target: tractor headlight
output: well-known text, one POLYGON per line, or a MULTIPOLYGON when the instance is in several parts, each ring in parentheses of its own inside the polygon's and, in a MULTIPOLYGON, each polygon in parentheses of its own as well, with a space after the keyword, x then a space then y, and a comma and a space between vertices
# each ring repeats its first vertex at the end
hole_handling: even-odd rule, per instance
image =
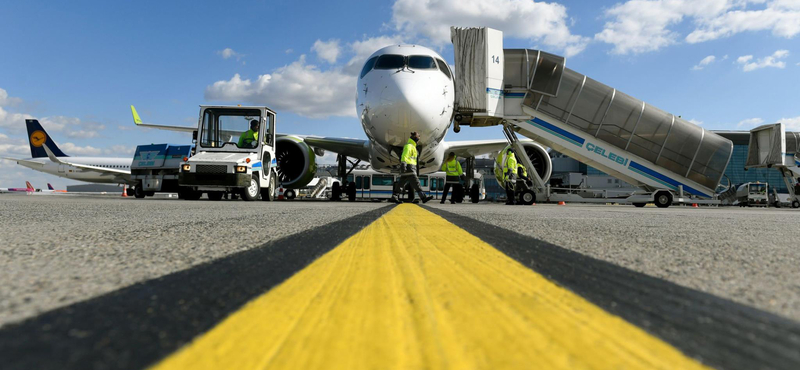
POLYGON ((235 169, 236 172, 239 173, 246 173, 247 171, 247 167, 245 166, 236 166, 235 169))
POLYGON ((183 171, 188 172, 189 172, 191 167, 190 164, 183 164, 182 167, 183 171))

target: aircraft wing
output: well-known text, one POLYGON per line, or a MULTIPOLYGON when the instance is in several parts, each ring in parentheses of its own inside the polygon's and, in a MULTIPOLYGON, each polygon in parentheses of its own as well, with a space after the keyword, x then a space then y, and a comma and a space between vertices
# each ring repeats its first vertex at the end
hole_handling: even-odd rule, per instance
POLYGON ((462 141, 446 142, 447 148, 445 152, 445 156, 450 152, 454 152, 457 157, 463 158, 498 152, 508 145, 508 141, 501 139, 499 140, 488 140, 466 141, 462 141))
POLYGON ((128 175, 131 173, 125 170, 108 168, 87 165, 77 164, 62 160, 55 156, 51 150, 45 144, 41 147, 43 147, 48 156, 50 160, 56 163, 61 164, 72 166, 78 168, 99 172, 104 174, 115 175, 128 175))
POLYGON ((174 126, 160 125, 145 123, 143 123, 133 105, 131 105, 131 110, 133 117, 135 125, 142 127, 159 129, 164 130, 176 131, 183 132, 192 132, 198 129, 196 127, 174 126))
POLYGON ((345 155, 352 158, 356 158, 365 161, 369 161, 369 143, 367 140, 359 139, 338 138, 330 137, 324 137, 306 136, 302 138, 310 146, 345 155))
POLYGON ((21 159, 5 157, 2 157, 2 159, 13 161, 20 163, 24 163, 30 165, 34 165, 42 167, 44 166, 44 164, 37 161, 33 161, 21 159))

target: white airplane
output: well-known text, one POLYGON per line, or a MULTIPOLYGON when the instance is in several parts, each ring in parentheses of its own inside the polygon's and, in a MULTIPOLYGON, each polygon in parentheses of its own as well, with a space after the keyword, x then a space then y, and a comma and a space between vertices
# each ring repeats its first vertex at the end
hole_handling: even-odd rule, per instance
MULTIPOLYGON (((418 132, 421 136, 418 160, 420 174, 430 173, 440 170, 445 154, 453 151, 459 158, 471 157, 500 151, 508 144, 506 140, 491 140, 446 142, 444 139, 453 119, 454 103, 454 89, 453 74, 441 56, 432 50, 418 45, 393 45, 378 50, 368 58, 358 78, 356 108, 367 140, 293 135, 277 135, 276 155, 279 177, 283 188, 301 188, 314 178, 315 154, 320 155, 326 150, 339 154, 340 170, 347 157, 369 162, 374 170, 386 173, 399 173, 401 149, 408 141, 411 132, 418 132)), ((547 151, 543 146, 526 140, 523 145, 537 172, 546 181, 551 172, 551 161, 547 151)), ((140 126, 179 131, 195 131, 195 127, 166 126, 143 123, 136 112, 131 106, 135 123, 140 126)))
POLYGON ((12 158, 2 158, 4 159, 14 161, 23 166, 42 172, 66 178, 88 182, 101 183, 133 184, 130 178, 130 168, 133 158, 97 157, 71 157, 62 152, 38 121, 34 119, 27 119, 26 123, 31 151, 31 158, 24 159, 12 158))

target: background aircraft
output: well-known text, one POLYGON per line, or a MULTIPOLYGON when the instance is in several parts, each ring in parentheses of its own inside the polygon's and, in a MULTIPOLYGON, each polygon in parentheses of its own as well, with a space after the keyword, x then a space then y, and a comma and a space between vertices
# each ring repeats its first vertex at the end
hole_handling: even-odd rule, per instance
POLYGON ((27 188, 0 188, 0 193, 17 192, 22 192, 31 193, 36 191, 29 181, 26 181, 26 184, 27 188))
POLYGON ((27 119, 26 124, 31 152, 31 158, 24 159, 12 158, 2 158, 13 161, 23 166, 42 172, 58 176, 87 182, 104 183, 133 184, 130 178, 130 166, 133 158, 99 157, 71 157, 62 152, 38 121, 34 119, 27 119))

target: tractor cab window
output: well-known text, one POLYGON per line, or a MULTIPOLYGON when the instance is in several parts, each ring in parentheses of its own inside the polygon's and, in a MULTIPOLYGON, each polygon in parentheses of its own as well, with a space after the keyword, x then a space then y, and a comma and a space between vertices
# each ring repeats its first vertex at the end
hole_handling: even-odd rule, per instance
POLYGON ((256 109, 219 109, 209 108, 204 111, 203 122, 201 130, 200 145, 207 148, 220 148, 228 146, 238 148, 254 148, 258 146, 258 136, 262 122, 260 110, 256 109))

